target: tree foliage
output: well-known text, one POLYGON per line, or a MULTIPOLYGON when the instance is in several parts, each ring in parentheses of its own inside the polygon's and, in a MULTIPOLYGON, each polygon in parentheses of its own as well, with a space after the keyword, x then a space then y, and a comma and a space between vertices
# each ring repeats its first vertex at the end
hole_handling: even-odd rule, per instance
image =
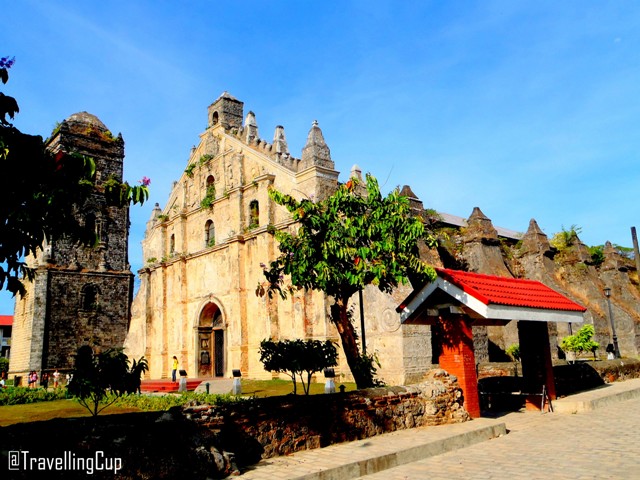
MULTIPOLYGON (((331 318, 338 330, 351 372, 360 388, 371 386, 373 380, 360 373, 363 369, 355 331, 347 313, 347 303, 353 294, 368 285, 374 285, 384 292, 390 292, 400 284, 406 284, 408 280, 423 283, 436 279, 435 270, 421 261, 418 254, 418 240, 434 241, 426 233, 422 220, 410 215, 409 201, 396 189, 385 197, 381 195, 377 180, 368 174, 364 183, 354 177, 345 184, 340 185, 335 193, 324 200, 315 202, 309 199, 298 200, 271 188, 269 195, 278 204, 286 207, 299 227, 297 233, 281 230, 273 232, 279 242, 280 255, 264 271, 269 295, 276 291, 284 298, 296 288, 319 290, 333 297, 335 303, 331 310, 331 318), (285 285, 285 277, 291 282, 285 285)), ((265 293, 260 284, 256 293, 265 293)))
POLYGON ((275 342, 271 340, 263 340, 260 345, 260 359, 266 371, 284 373, 290 376, 293 382, 293 394, 297 393, 296 378, 300 378, 305 395, 309 395, 310 382, 313 374, 336 365, 338 356, 336 346, 330 341, 309 340, 305 341, 299 339, 295 340, 287 340, 275 342))
MULTIPOLYGON (((96 232, 87 230, 75 214, 74 206, 81 205, 96 191, 95 162, 90 158, 69 152, 47 150, 42 137, 22 133, 9 122, 20 111, 16 100, 0 92, 0 193, 0 290, 5 288, 14 294, 25 292, 20 277, 33 278, 33 272, 24 261, 25 256, 35 255, 47 239, 67 236, 86 245, 93 244, 96 232)), ((140 185, 132 187, 125 183, 115 181, 108 185, 102 185, 108 199, 114 204, 143 203, 148 197, 148 178, 140 185)), ((8 69, 14 65, 14 59, 0 58, 0 78, 4 84, 9 80, 8 69)))
POLYGON ((563 338, 560 347, 566 352, 574 352, 578 353, 587 352, 592 352, 595 356, 595 351, 599 348, 599 344, 591 339, 595 333, 594 325, 589 324, 585 324, 574 334, 563 338))
POLYGON ((115 402, 118 397, 126 393, 137 393, 140 387, 141 375, 148 370, 148 364, 145 358, 141 357, 138 361, 134 360, 130 368, 128 356, 120 349, 109 349, 95 355, 90 346, 83 346, 78 349, 72 380, 68 387, 69 393, 77 397, 80 404, 88 410, 92 416, 96 416, 103 410, 115 402))

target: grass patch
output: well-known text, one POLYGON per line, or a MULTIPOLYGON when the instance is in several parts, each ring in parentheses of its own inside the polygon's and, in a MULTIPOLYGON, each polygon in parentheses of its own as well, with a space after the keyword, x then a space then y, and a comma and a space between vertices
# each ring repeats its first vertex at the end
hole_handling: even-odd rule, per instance
MULTIPOLYGON (((14 424, 50 420, 56 418, 63 418, 86 417, 90 416, 88 411, 83 407, 74 399, 65 399, 18 405, 9 405, 0 407, 0 426, 6 426, 14 424)), ((126 407, 113 405, 105 409, 102 414, 113 414, 137 412, 142 410, 135 407, 126 407)))
MULTIPOLYGON (((287 395, 293 393, 293 382, 290 380, 279 379, 267 380, 260 380, 242 379, 241 382, 243 396, 265 397, 287 395)), ((310 390, 310 394, 324 394, 324 382, 311 383, 310 390)), ((344 385, 347 391, 352 391, 357 390, 356 384, 352 382, 336 382, 336 391, 340 385, 344 385)), ((301 382, 297 382, 297 391, 299 396, 303 391, 301 382)))
MULTIPOLYGON (((78 403, 76 399, 55 399, 57 400, 41 401, 17 405, 8 405, 0 406, 0 427, 20 423, 50 420, 56 418, 62 418, 85 417, 89 416, 88 411, 78 403)), ((161 411, 196 400, 213 404, 226 403, 238 401, 235 397, 229 394, 225 395, 209 395, 190 392, 184 394, 148 395, 124 395, 102 412, 100 416, 114 414, 148 411, 161 411)), ((261 380, 241 379, 242 398, 279 396, 288 395, 294 391, 292 381, 280 379, 268 380, 261 380)), ((311 383, 310 394, 324 394, 324 383, 311 383)), ((336 382, 336 388, 341 384, 345 385, 347 391, 353 391, 357 389, 355 383, 347 382, 336 382)), ((302 385, 298 383, 298 395, 302 390, 302 385)))

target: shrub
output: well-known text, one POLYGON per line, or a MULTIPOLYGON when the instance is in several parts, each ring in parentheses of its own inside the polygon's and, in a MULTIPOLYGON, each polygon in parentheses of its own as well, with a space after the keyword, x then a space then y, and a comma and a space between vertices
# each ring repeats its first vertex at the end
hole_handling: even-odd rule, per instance
POLYGON ((134 361, 130 369, 128 358, 121 349, 110 349, 95 355, 89 346, 83 346, 78 349, 75 368, 73 374, 73 378, 68 388, 69 393, 77 397, 79 403, 87 409, 94 417, 114 402, 117 397, 125 393, 133 393, 139 390, 141 374, 148 369, 147 361, 142 357, 138 362, 134 361))
POLYGON ((0 390, 0 406, 25 404, 64 399, 68 399, 66 389, 60 388, 52 390, 46 390, 42 388, 32 389, 34 388, 20 387, 10 387, 0 390))
POLYGON ((312 375, 326 368, 337 365, 337 350, 332 341, 322 342, 318 340, 309 340, 305 341, 299 340, 287 340, 275 342, 271 340, 263 340, 260 345, 260 360, 263 364, 265 369, 270 372, 281 372, 291 376, 294 386, 293 393, 296 394, 296 376, 300 377, 304 392, 308 395, 312 375), (306 373, 306 384, 305 379, 304 373, 306 373))
POLYGON ((230 395, 231 394, 220 395, 201 393, 185 392, 178 395, 171 394, 158 396, 130 394, 124 394, 119 396, 111 395, 114 405, 124 407, 134 407, 146 411, 163 411, 178 406, 182 406, 190 402, 194 402, 212 405, 220 405, 238 403, 247 401, 247 399, 230 395))
POLYGON ((8 359, 4 357, 0 357, 0 373, 4 372, 8 372, 9 366, 9 359, 8 359))
POLYGON ((578 354, 584 352, 593 352, 594 356, 596 351, 599 347, 598 343, 592 340, 592 338, 595 333, 594 325, 586 324, 580 328, 577 333, 563 338, 560 345, 563 350, 567 352, 574 352, 578 354))
POLYGON ((516 362, 520 360, 520 353, 519 344, 512 344, 507 348, 505 352, 512 360, 512 361, 516 362))

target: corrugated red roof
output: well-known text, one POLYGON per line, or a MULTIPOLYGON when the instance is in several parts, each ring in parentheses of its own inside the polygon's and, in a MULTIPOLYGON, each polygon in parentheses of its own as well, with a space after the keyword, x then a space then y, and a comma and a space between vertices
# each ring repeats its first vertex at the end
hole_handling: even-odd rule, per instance
POLYGON ((0 315, 0 326, 12 326, 13 322, 13 316, 9 315, 0 315))
POLYGON ((586 311, 586 308, 573 301, 538 281, 494 276, 441 268, 436 268, 440 276, 474 297, 486 305, 493 304, 521 307, 570 311, 586 311))

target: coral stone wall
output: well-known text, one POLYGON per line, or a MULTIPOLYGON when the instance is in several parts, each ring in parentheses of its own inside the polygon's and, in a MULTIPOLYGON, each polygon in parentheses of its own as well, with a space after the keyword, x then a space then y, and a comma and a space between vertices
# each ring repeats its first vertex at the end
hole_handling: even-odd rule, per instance
POLYGON ((187 418, 214 431, 223 438, 226 449, 235 453, 241 462, 289 454, 296 451, 327 446, 331 444, 365 438, 384 433, 408 428, 465 422, 470 418, 463 405, 462 393, 455 378, 440 369, 431 371, 428 382, 410 386, 386 388, 377 388, 342 394, 304 396, 272 397, 223 407, 191 406, 184 409, 187 418), (252 458, 240 458, 244 455, 252 458))

